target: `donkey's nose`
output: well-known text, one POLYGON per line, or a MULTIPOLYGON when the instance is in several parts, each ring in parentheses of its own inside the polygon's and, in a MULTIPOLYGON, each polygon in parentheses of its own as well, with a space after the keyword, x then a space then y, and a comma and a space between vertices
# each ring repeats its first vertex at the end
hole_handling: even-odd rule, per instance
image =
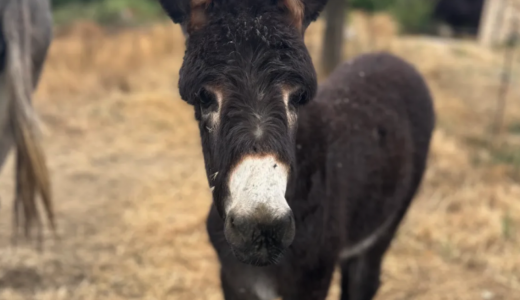
POLYGON ((256 260, 264 258, 268 261, 273 261, 280 254, 282 250, 290 246, 294 238, 295 232, 295 224, 292 212, 289 210, 281 214, 265 214, 260 212, 250 215, 242 215, 231 211, 226 218, 224 231, 228 243, 233 247, 235 251, 239 251, 248 256, 255 257, 256 260))

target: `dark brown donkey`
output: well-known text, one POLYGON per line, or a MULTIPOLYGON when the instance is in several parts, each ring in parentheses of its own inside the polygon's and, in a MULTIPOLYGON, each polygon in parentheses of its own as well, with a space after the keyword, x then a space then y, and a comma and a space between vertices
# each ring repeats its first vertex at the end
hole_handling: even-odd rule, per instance
POLYGON ((222 287, 226 300, 243 299, 271 300, 280 296, 287 300, 325 300, 335 265, 339 262, 342 268, 342 299, 359 300, 371 299, 377 292, 382 259, 421 181, 434 123, 434 116, 430 94, 423 80, 412 66, 389 54, 364 55, 338 68, 318 91, 314 67, 303 40, 304 31, 324 7, 326 0, 162 0, 162 4, 174 22, 181 24, 187 35, 185 59, 180 72, 179 88, 182 98, 193 105, 199 125, 208 180, 213 192, 213 201, 207 223, 210 239, 220 258, 222 287))

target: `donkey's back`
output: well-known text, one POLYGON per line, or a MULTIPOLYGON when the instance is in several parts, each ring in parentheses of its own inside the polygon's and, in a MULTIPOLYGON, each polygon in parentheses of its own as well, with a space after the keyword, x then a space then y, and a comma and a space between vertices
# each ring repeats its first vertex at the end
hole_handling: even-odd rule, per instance
POLYGON ((52 226, 53 222, 51 194, 49 178, 43 151, 38 138, 38 132, 37 119, 31 103, 31 96, 39 81, 40 76, 52 37, 52 18, 49 0, 1 0, 0 5, 0 168, 2 167, 11 148, 15 145, 16 151, 16 179, 15 222, 23 222, 28 235, 30 227, 40 223, 35 202, 38 193, 41 197, 52 226))
MULTIPOLYGON (((422 177, 431 136, 434 127, 435 119, 431 94, 424 80, 414 67, 402 59, 390 54, 382 52, 362 55, 338 67, 326 82, 320 86, 320 92, 316 98, 317 102, 329 109, 331 130, 327 135, 332 141, 341 146, 341 141, 352 144, 358 135, 368 144, 364 146, 355 145, 356 149, 367 151, 376 151, 387 158, 387 163, 398 159, 399 154, 406 153, 401 159, 409 164, 412 172, 411 186, 418 185, 422 177)), ((376 166, 375 162, 370 164, 376 166)))
POLYGON ((421 75, 411 65, 399 58, 387 53, 364 54, 339 67, 321 87, 316 99, 319 105, 326 107, 328 112, 327 141, 327 168, 331 173, 327 178, 332 181, 329 186, 337 190, 333 194, 346 200, 345 215, 340 217, 348 222, 347 245, 355 244, 382 227, 391 235, 404 215, 422 180, 435 120, 431 95, 421 75), (384 227, 385 220, 389 225, 384 227))

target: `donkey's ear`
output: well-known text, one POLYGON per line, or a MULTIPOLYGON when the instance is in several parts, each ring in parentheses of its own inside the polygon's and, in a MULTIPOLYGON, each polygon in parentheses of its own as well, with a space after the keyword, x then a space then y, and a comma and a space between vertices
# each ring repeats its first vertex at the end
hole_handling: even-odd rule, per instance
POLYGON ((285 7, 285 8, 288 13, 289 22, 294 26, 301 30, 305 30, 311 22, 315 21, 329 0, 279 0, 280 4, 285 7))
POLYGON ((304 17, 304 4, 303 0, 279 0, 279 4, 284 7, 287 13, 287 17, 289 21, 290 24, 299 29, 302 29, 303 25, 304 17))
POLYGON ((201 28, 206 24, 207 20, 207 9, 210 4, 212 0, 159 0, 161 5, 165 11, 170 17, 174 23, 180 24, 187 33, 197 30, 201 28))
MULTIPOLYGON (((310 23, 314 22, 319 16, 328 2, 328 0, 301 0, 304 4, 305 7, 304 14, 303 24, 304 28, 308 27, 310 23)), ((348 0, 343 0, 346 1, 348 0)))

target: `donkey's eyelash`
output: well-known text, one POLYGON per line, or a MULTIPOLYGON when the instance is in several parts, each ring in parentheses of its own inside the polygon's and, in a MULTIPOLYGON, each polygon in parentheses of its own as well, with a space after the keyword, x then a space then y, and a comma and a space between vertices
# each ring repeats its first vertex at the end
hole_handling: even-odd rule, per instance
POLYGON ((217 95, 215 95, 215 93, 203 87, 204 88, 201 88, 197 95, 199 102, 205 107, 207 107, 216 102, 217 102, 217 95))
POLYGON ((296 88, 289 94, 288 99, 289 104, 297 105, 301 105, 306 103, 309 99, 308 92, 303 88, 299 87, 297 88, 296 88))

